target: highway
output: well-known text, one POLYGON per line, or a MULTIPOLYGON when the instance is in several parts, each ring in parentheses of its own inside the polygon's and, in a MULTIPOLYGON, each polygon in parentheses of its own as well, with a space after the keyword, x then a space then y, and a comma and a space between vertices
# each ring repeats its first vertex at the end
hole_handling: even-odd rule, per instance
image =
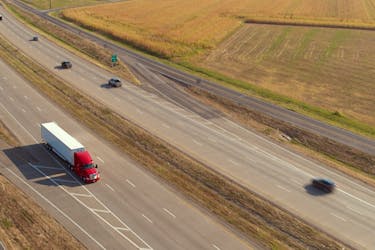
MULTIPOLYGON (((360 183, 340 173, 335 172, 318 163, 302 157, 289 150, 283 148, 277 144, 232 122, 209 109, 206 117, 186 109, 169 100, 143 90, 133 85, 124 83, 123 87, 118 89, 107 89, 102 86, 111 75, 107 72, 77 57, 47 41, 42 36, 37 43, 28 41, 35 34, 6 14, 6 20, 0 25, 0 33, 6 36, 18 47, 37 61, 97 100, 142 127, 214 169, 224 174, 246 187, 262 195, 307 221, 358 249, 368 249, 375 245, 375 234, 373 230, 375 226, 375 190, 360 183), (335 193, 327 195, 318 192, 309 185, 311 178, 316 176, 322 176, 331 178, 337 183, 338 187, 335 193), (63 59, 70 59, 73 63, 73 69, 63 71, 55 68, 63 59)), ((152 78, 162 84, 163 79, 155 77, 149 70, 145 70, 146 78, 152 78)), ((115 169, 108 169, 106 173, 115 178, 115 169)), ((106 178, 112 182, 112 178, 104 177, 103 183, 107 182, 106 178)), ((83 145, 87 142, 82 137, 83 145)))
POLYGON ((198 208, 184 200, 156 179, 146 173, 133 161, 101 141, 91 133, 38 93, 13 71, 0 60, 0 119, 9 126, 22 143, 21 147, 4 149, 0 157, 0 171, 32 197, 90 249, 250 249, 251 245, 238 237, 198 208), (40 122, 55 121, 87 147, 98 165, 103 179, 96 184, 84 185, 59 162, 56 156, 51 155, 41 143, 40 132, 40 122))
MULTIPOLYGON (((329 139, 354 148, 371 155, 375 155, 375 140, 353 133, 347 130, 330 125, 281 107, 272 104, 253 97, 247 96, 232 90, 173 68, 143 56, 132 51, 119 46, 102 39, 94 35, 80 30, 48 15, 48 11, 39 11, 17 0, 13 1, 23 8, 48 20, 59 26, 69 30, 108 48, 113 50, 123 61, 125 61, 137 72, 140 65, 144 68, 160 76, 164 76, 186 86, 194 86, 198 88, 228 99, 242 106, 248 107, 250 110, 254 110, 270 116, 278 120, 284 121, 309 132, 320 135, 329 139)), ((181 104, 190 109, 191 104, 188 100, 188 97, 181 92, 176 96, 177 91, 173 88, 166 86, 161 86, 151 81, 150 84, 168 97, 180 101, 183 97, 184 101, 181 104)))

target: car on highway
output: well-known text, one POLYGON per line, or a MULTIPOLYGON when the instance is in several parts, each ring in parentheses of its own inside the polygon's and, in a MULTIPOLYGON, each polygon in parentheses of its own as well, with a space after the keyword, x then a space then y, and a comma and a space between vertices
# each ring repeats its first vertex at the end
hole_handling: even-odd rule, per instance
POLYGON ((32 41, 38 41, 39 40, 38 36, 34 36, 32 39, 32 41))
POLYGON ((110 79, 109 78, 108 85, 111 87, 121 87, 122 85, 121 80, 118 78, 114 77, 110 79))
POLYGON ((334 182, 328 179, 324 178, 315 178, 313 179, 312 180, 312 186, 325 192, 329 193, 334 191, 335 187, 336 186, 334 182))
POLYGON ((2 15, 0 15, 0 22, 3 18, 2 15))
POLYGON ((63 61, 61 64, 61 68, 66 69, 72 68, 72 63, 69 61, 63 61))

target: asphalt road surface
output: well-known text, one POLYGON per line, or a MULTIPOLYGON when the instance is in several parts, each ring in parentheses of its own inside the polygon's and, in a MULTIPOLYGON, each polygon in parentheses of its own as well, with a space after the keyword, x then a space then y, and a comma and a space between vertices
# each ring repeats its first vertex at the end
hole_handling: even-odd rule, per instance
MULTIPOLYGON (((7 20, 0 28, 0 32, 12 40, 14 44, 43 65, 105 105, 111 108, 149 131, 211 167, 256 192, 268 198, 274 202, 343 241, 359 249, 369 249, 375 245, 375 194, 375 190, 364 185, 342 174, 326 169, 323 165, 304 158, 220 116, 208 116, 208 118, 181 107, 172 102, 149 93, 125 82, 122 88, 114 89, 107 89, 104 84, 109 78, 110 74, 56 46, 48 42, 42 37, 38 43, 28 41, 35 34, 7 15, 7 20), (337 183, 338 187, 335 193, 326 195, 314 189, 309 185, 311 178, 316 176, 322 176, 331 178, 337 183), (73 69, 63 71, 55 68, 64 58, 73 61, 73 69)), ((157 81, 163 81, 148 70, 144 70, 145 77, 157 81)), ((143 71, 140 64, 138 70, 143 71)))
MULTIPOLYGON (((158 75, 165 76, 179 83, 186 85, 192 85, 233 101, 241 105, 268 115, 272 117, 289 123, 305 130, 328 138, 371 155, 375 155, 375 140, 364 137, 343 129, 326 124, 311 118, 263 101, 259 99, 247 96, 221 86, 173 68, 155 61, 109 42, 97 37, 92 34, 84 32, 48 15, 46 11, 41 12, 30 7, 19 1, 15 0, 19 5, 64 28, 81 35, 97 43, 113 50, 121 59, 129 64, 136 73, 138 70, 139 64, 158 75)), ((157 89, 165 95, 172 99, 176 98, 176 90, 172 88, 164 86, 159 90, 160 85, 151 80, 150 85, 157 89)), ((179 93, 177 97, 184 100, 181 104, 190 109, 191 105, 188 95, 183 97, 183 93, 179 93)))
POLYGON ((90 249, 232 249, 251 249, 248 242, 238 237, 221 224, 193 205, 185 201, 168 188, 146 173, 134 162, 125 155, 118 152, 101 141, 39 94, 0 60, 0 119, 10 127, 23 144, 21 147, 4 149, 0 159, 0 171, 32 197, 90 249), (52 155, 41 143, 40 132, 40 122, 55 121, 87 147, 98 165, 103 179, 95 184, 85 185, 66 169, 56 156, 52 155))

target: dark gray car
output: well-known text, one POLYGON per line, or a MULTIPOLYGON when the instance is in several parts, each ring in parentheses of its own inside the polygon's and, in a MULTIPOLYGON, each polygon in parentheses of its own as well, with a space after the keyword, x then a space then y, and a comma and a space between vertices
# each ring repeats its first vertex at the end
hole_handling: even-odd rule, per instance
POLYGON ((111 78, 108 82, 108 85, 111 87, 121 87, 122 85, 121 80, 117 78, 113 77, 115 78, 111 78))

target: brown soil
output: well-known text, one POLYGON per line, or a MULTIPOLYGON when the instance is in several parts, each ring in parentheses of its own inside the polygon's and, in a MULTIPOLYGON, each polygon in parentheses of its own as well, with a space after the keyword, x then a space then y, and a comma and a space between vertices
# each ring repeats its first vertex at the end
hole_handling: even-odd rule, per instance
POLYGON ((6 249, 86 249, 82 243, 81 243, 75 238, 60 224, 56 220, 50 216, 37 204, 24 193, 14 185, 0 173, 0 198, 1 202, 0 211, 0 238, 6 249))

